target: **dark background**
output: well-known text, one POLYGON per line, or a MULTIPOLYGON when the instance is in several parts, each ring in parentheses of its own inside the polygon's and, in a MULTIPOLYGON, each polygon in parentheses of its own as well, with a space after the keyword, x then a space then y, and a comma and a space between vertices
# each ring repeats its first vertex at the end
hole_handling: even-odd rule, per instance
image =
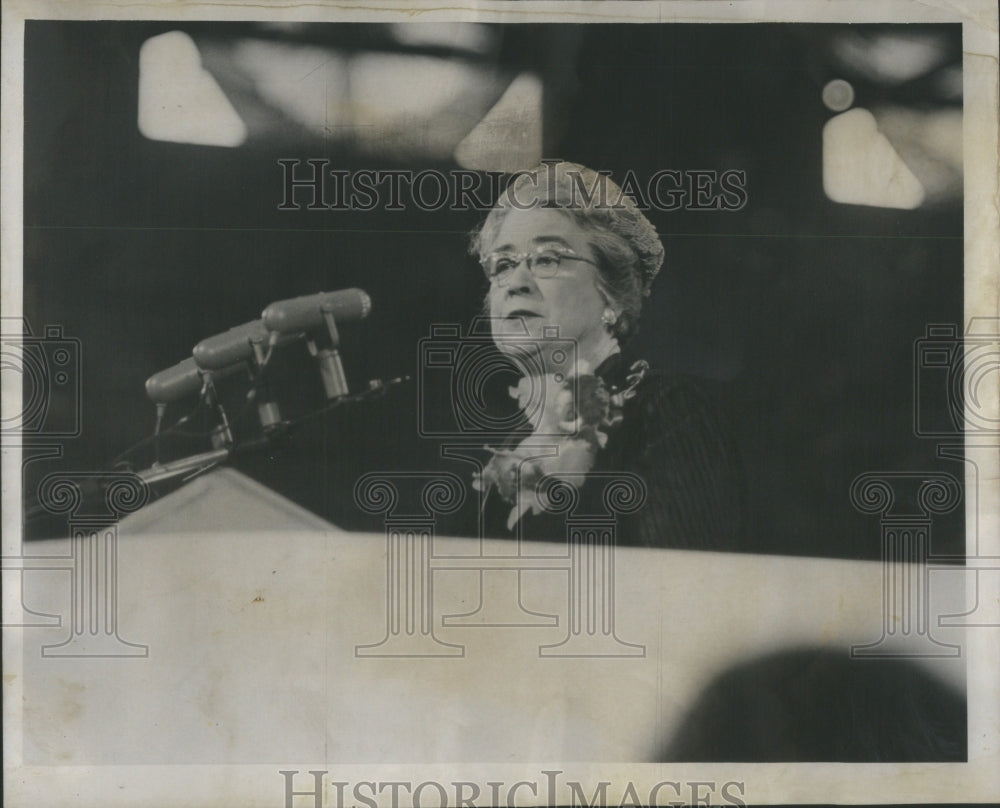
MULTIPOLYGON (((822 194, 821 131, 832 114, 821 102, 821 88, 839 74, 828 60, 828 40, 839 25, 525 25, 500 28, 496 60, 506 67, 537 69, 545 88, 545 154, 644 179, 660 168, 745 170, 749 203, 740 211, 651 211, 648 215, 663 237, 667 256, 633 348, 656 367, 696 375, 714 392, 741 448, 747 483, 747 549, 760 552, 877 559, 880 553, 878 518, 855 512, 848 497, 851 481, 864 471, 944 471, 963 477, 960 463, 935 459, 935 441, 915 436, 913 420, 914 344, 930 323, 963 323, 963 228, 960 202, 904 211, 835 204, 822 194)), ((326 157, 343 169, 456 168, 452 163, 346 153, 319 139, 227 149, 149 141, 136 129, 139 46, 149 37, 175 28, 222 38, 246 33, 236 25, 28 21, 25 37, 24 312, 36 336, 53 324, 80 341, 81 435, 60 441, 63 456, 26 465, 26 493, 54 469, 107 469, 119 454, 152 432, 155 418, 142 384, 153 373, 184 358, 200 339, 256 317, 271 300, 359 285, 375 304, 369 320, 342 328, 344 362, 352 384, 419 372, 417 345, 435 323, 468 323, 478 310, 486 282, 466 251, 467 233, 482 217, 481 212, 281 211, 282 175, 277 159, 326 157)), ((355 509, 349 494, 357 477, 369 470, 451 468, 438 457, 438 444, 417 436, 417 386, 410 382, 378 401, 343 408, 312 421, 284 442, 237 459, 237 467, 344 527, 382 531, 381 521, 355 509)), ((274 383, 287 413, 305 413, 319 404, 318 383, 305 357, 290 351, 274 383)), ((937 104, 919 83, 887 89, 854 78, 858 107, 888 99, 919 107, 937 104)), ((934 522, 935 553, 964 552, 963 507, 934 522)), ((316 41, 380 43, 377 26, 311 27, 316 41)), ((944 384, 921 405, 939 419, 948 415, 944 384)), ((955 57, 961 59, 960 27, 938 25, 955 57)), ((167 442, 165 453, 206 449, 205 440, 167 442)), ((428 394, 444 407, 450 391, 441 385, 428 394)), ((142 450, 130 458, 138 469, 151 460, 142 450)), ((171 408, 167 423, 191 408, 171 408)))

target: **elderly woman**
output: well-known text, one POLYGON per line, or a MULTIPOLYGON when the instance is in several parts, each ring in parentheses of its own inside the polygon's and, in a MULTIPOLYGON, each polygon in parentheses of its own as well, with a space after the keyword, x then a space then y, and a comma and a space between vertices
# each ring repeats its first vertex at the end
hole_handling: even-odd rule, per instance
POLYGON ((610 178, 576 164, 549 162, 517 176, 472 238, 471 251, 478 256, 489 283, 486 305, 496 346, 515 361, 526 375, 512 391, 531 427, 496 450, 475 483, 483 493, 486 534, 555 539, 565 536, 565 486, 573 486, 574 516, 606 514, 605 484, 617 476, 632 486, 643 503, 633 514, 618 519, 619 544, 736 550, 740 516, 738 473, 733 454, 705 396, 688 380, 663 375, 628 353, 629 339, 636 333, 642 305, 663 262, 664 249, 653 226, 610 178), (550 486, 553 481, 562 482, 562 494, 550 486))

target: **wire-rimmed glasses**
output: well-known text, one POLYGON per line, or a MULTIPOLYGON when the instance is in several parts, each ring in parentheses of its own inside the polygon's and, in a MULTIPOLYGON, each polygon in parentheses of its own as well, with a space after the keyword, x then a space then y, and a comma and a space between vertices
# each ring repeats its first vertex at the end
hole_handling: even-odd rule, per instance
POLYGON ((522 262, 526 263, 528 270, 537 278, 550 278, 556 275, 563 260, 573 260, 585 262, 597 267, 599 266, 595 261, 580 255, 570 248, 561 246, 543 245, 529 252, 517 253, 510 251, 497 251, 489 254, 482 260, 481 265, 488 280, 498 286, 505 286, 514 271, 522 262))

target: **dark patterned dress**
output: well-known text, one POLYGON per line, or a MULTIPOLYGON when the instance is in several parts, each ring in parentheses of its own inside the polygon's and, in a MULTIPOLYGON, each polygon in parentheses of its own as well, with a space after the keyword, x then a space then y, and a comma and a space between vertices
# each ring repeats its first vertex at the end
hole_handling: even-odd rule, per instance
MULTIPOLYGON (((644 504, 633 513, 616 515, 616 539, 619 545, 738 551, 742 515, 740 466, 733 446, 709 398, 692 379, 647 371, 623 406, 621 422, 607 430, 607 444, 597 452, 592 470, 579 490, 579 499, 571 514, 576 517, 609 513, 603 496, 607 483, 615 474, 636 475, 645 483, 644 504)), ((493 488, 486 492, 483 505, 486 536, 558 541, 566 537, 567 513, 525 513, 512 531, 506 527, 512 506, 493 488)), ((595 370, 611 393, 624 389, 634 365, 621 354, 612 355, 595 370)), ((518 438, 511 438, 510 447, 516 446, 518 438)))

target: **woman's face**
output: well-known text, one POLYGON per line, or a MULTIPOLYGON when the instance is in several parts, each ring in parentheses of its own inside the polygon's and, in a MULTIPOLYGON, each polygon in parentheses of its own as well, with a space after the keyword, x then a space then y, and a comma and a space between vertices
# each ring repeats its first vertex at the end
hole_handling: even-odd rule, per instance
MULTIPOLYGON (((609 304, 597 287, 598 271, 596 265, 580 260, 563 259, 553 277, 537 277, 529 270, 525 261, 520 262, 502 284, 491 283, 488 299, 493 338, 500 350, 509 354, 524 352, 528 341, 532 354, 540 351, 544 360, 544 339, 554 336, 554 326, 560 340, 575 340, 577 356, 592 362, 610 338, 600 318, 609 304)), ((568 248, 589 261, 598 261, 586 232, 564 213, 556 209, 538 208, 531 210, 511 210, 505 216, 493 243, 487 246, 487 252, 529 253, 541 246, 568 248)))

